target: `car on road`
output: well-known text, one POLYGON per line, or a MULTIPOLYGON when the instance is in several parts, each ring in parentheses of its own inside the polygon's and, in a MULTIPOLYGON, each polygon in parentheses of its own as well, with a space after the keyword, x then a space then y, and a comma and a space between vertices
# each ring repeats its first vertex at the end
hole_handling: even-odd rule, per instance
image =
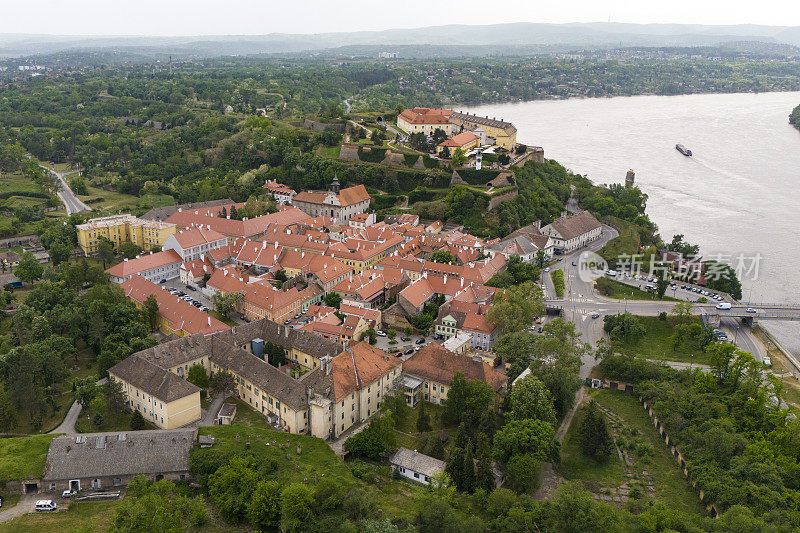
POLYGON ((200 308, 201 311, 207 312, 210 309, 204 305, 201 305, 200 308))
POLYGON ((184 291, 183 291, 178 290, 177 294, 182 297, 187 295, 186 294, 184 291))
POLYGON ((414 348, 409 348, 403 353, 406 355, 410 355, 414 353, 415 352, 414 348))
POLYGON ((550 272, 550 268, 548 267, 544 269, 544 272, 550 272))
POLYGON ((401 357, 403 356, 403 352, 401 351, 399 351, 393 354, 396 357, 401 357))
POLYGON ((421 345, 419 344, 424 344, 426 342, 425 338, 421 338, 416 341, 416 344, 421 345))
POLYGON ((771 367, 771 361, 770 357, 766 356, 763 359, 763 364, 768 367, 771 367))
POLYGON ((163 280, 160 280, 159 284, 165 284, 167 280, 165 279, 161 279, 163 280))
POLYGON ((591 318, 596 319, 600 317, 600 313, 596 312, 595 312, 591 314, 591 318))
POLYGON ((727 302, 723 302, 716 305, 716 309, 723 310, 730 310, 732 306, 731 305, 731 304, 727 302))
POLYGON ((747 308, 746 311, 748 313, 757 313, 757 310, 753 308, 747 308))
POLYGON ((285 325, 289 325, 291 323, 291 319, 289 319, 285 321, 284 324, 285 325))

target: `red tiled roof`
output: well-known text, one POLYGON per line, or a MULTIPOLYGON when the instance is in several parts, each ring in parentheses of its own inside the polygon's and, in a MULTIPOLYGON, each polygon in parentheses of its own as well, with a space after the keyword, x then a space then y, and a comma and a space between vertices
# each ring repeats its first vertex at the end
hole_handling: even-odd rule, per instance
POLYGON ((456 373, 461 372, 467 380, 477 380, 484 381, 496 391, 500 390, 507 384, 508 378, 482 361, 476 361, 467 356, 455 354, 435 344, 430 344, 422 348, 402 364, 405 373, 449 385, 456 373))
POLYGON ((177 331, 181 330, 190 335, 200 333, 207 334, 230 329, 230 327, 178 297, 169 293, 153 283, 139 276, 134 277, 122 283, 121 287, 127 297, 143 305, 149 295, 153 295, 157 301, 160 315, 171 323, 172 329, 177 331))
POLYGON ((401 361, 397 358, 390 356, 384 351, 374 347, 365 342, 359 342, 354 344, 348 349, 332 359, 332 368, 331 373, 333 385, 334 400, 340 400, 354 391, 369 385, 401 365, 401 361))
POLYGON ((439 146, 452 147, 461 147, 465 145, 475 141, 479 139, 476 135, 468 131, 465 131, 450 138, 443 142, 439 144, 439 146))
POLYGON ((179 245, 184 249, 212 242, 215 242, 226 238, 225 236, 214 230, 207 227, 193 227, 189 229, 180 231, 174 235, 179 245))
POLYGON ((175 250, 166 250, 161 252, 146 254, 133 259, 125 260, 105 270, 109 275, 124 278, 157 268, 176 263, 181 263, 182 259, 175 250))

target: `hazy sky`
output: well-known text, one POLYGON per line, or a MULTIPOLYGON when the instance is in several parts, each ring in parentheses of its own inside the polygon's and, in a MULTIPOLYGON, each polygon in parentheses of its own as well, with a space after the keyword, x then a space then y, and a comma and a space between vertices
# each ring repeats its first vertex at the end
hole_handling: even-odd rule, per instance
POLYGON ((796 0, 628 0, 424 0, 375 1, 293 0, 0 0, 0 33, 20 33, 98 35, 198 35, 289 33, 371 30, 451 24, 486 24, 510 22, 586 22, 603 21, 647 23, 675 23, 800 25, 800 1, 796 0))

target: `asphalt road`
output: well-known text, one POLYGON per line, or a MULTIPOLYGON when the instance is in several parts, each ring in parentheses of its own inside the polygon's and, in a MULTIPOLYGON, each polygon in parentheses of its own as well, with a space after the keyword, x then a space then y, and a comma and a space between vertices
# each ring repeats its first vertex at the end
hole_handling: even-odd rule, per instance
POLYGON ((47 170, 54 173, 57 177, 60 189, 58 195, 64 204, 68 215, 78 213, 91 211, 91 208, 79 200, 70 188, 64 178, 79 171, 75 170, 64 173, 58 173, 44 167, 47 170))

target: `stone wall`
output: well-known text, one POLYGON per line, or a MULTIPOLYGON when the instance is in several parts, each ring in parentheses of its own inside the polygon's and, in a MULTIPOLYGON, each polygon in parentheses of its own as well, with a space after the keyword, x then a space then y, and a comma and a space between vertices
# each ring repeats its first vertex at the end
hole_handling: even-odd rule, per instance
POLYGON ((498 206, 502 203, 506 201, 512 200, 517 197, 519 193, 517 188, 502 194, 491 197, 487 210, 490 211, 498 206))

